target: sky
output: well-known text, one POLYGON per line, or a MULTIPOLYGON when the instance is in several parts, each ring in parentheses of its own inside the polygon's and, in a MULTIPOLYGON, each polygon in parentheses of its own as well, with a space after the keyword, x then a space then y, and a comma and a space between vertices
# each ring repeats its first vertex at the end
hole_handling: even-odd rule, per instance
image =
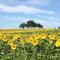
POLYGON ((0 28, 18 28, 21 23, 26 22, 29 20, 32 20, 36 22, 37 23, 38 23, 42 24, 44 28, 56 28, 60 26, 60 0, 0 0, 0 28))

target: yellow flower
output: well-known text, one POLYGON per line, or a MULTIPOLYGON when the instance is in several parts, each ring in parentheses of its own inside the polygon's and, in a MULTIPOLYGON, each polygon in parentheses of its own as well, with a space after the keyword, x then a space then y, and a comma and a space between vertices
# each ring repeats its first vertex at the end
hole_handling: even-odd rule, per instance
POLYGON ((35 34, 34 36, 35 37, 33 38, 38 40, 40 37, 40 35, 39 34, 35 34))
POLYGON ((31 35, 27 41, 30 42, 35 38, 32 36, 31 35))
POLYGON ((12 40, 8 40, 7 43, 8 45, 12 45, 13 43, 13 41, 12 40))
POLYGON ((18 35, 14 35, 13 38, 15 41, 18 37, 18 35))
POLYGON ((1 33, 0 35, 0 39, 1 39, 3 35, 1 33))
POLYGON ((30 42, 35 46, 38 44, 38 40, 35 39, 30 42))
POLYGON ((13 36, 13 40, 17 40, 17 39, 22 37, 22 35, 20 34, 16 34, 13 36))
POLYGON ((58 39, 55 43, 56 48, 57 47, 60 47, 60 41, 58 39))
POLYGON ((6 35, 4 35, 1 37, 3 41, 7 41, 8 39, 6 35))
POLYGON ((48 35, 48 38, 51 40, 57 40, 55 38, 57 37, 54 35, 48 35))
POLYGON ((16 45, 14 44, 12 44, 11 47, 12 50, 15 50, 16 49, 16 45))
POLYGON ((40 35, 38 34, 33 35, 38 37, 40 35))
POLYGON ((40 39, 46 39, 46 34, 41 34, 40 37, 40 39))

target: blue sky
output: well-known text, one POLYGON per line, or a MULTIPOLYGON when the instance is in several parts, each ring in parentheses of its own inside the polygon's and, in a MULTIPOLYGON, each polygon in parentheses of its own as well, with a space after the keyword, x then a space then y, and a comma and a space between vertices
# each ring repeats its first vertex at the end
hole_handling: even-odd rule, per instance
POLYGON ((60 26, 60 0, 0 0, 0 28, 18 28, 18 27, 20 24, 29 20, 33 20, 37 23, 39 23, 43 25, 45 29, 46 28, 56 28, 60 26))

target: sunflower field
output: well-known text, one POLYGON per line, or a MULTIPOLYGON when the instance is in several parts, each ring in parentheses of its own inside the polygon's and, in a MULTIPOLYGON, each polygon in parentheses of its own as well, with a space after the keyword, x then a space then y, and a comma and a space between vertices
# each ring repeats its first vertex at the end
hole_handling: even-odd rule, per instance
POLYGON ((1 29, 0 34, 0 60, 60 60, 60 29, 22 29, 24 30, 20 29, 18 30, 4 30, 2 31, 1 29))

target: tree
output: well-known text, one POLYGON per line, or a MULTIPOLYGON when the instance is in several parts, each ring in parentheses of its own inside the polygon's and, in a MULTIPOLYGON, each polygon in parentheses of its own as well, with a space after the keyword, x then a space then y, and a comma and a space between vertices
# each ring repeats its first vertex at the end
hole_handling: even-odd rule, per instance
POLYGON ((26 25, 25 23, 22 23, 19 27, 23 28, 27 26, 26 25))
POLYGON ((27 27, 37 27, 35 26, 36 24, 34 21, 30 20, 28 21, 27 22, 27 27))
POLYGON ((42 25, 38 23, 37 26, 37 27, 42 28, 43 28, 43 25, 42 25))
POLYGON ((29 22, 28 20, 26 24, 24 23, 23 23, 18 27, 24 28, 25 27, 29 27, 27 28, 31 27, 35 28, 36 27, 43 28, 43 25, 42 25, 38 23, 38 24, 33 21, 34 20, 29 20, 29 22))
POLYGON ((60 25, 58 28, 60 29, 60 25))

